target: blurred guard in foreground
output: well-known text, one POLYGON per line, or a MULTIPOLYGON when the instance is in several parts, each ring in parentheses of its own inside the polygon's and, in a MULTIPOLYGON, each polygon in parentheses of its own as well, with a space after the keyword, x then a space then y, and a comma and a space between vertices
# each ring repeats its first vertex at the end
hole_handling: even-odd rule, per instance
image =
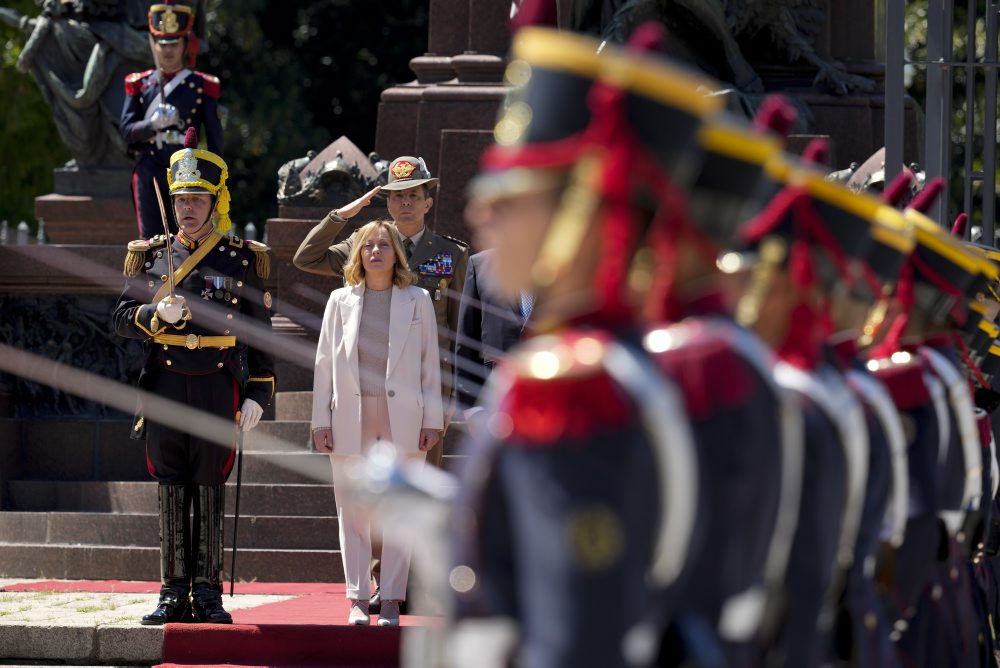
POLYGON ((136 415, 132 438, 146 437, 147 467, 159 484, 162 588, 157 609, 143 618, 142 624, 160 624, 187 620, 191 608, 198 622, 232 623, 222 605, 221 588, 224 485, 234 465, 237 430, 253 429, 274 394, 273 358, 266 350, 269 341, 272 298, 262 285, 269 272, 268 248, 262 244, 224 235, 230 229, 226 163, 216 154, 195 148, 198 142, 193 129, 188 131, 184 148, 171 156, 169 178, 172 203, 180 229, 176 236, 161 236, 130 242, 124 270, 129 281, 115 308, 114 319, 117 334, 145 342, 145 362, 137 384, 141 390, 175 401, 179 407, 177 414, 136 415), (224 434, 222 439, 207 439, 206 431, 224 434), (172 255, 173 279, 169 277, 167 254, 172 255), (176 284, 176 297, 168 295, 171 279, 176 284))
POLYGON ((631 305, 628 272, 648 216, 642 204, 651 193, 636 177, 634 157, 673 173, 697 154, 693 131, 702 116, 722 102, 693 94, 702 79, 644 55, 608 47, 598 56, 596 41, 539 28, 525 28, 517 34, 507 79, 516 86, 496 127, 497 143, 483 158, 483 173, 473 185, 472 223, 483 247, 494 248, 496 286, 512 301, 525 290, 536 296, 533 334, 492 372, 484 397, 488 411, 486 436, 474 443, 454 521, 456 550, 449 581, 455 597, 454 665, 497 665, 515 657, 521 666, 615 666, 655 659, 657 634, 635 629, 651 604, 652 592, 670 587, 684 568, 698 507, 699 465, 681 397, 642 351, 639 323, 631 305), (664 141, 655 147, 640 146, 637 128, 659 129, 664 141), (621 89, 609 82, 614 72, 633 72, 633 86, 621 89), (661 132, 668 117, 677 134, 661 132))

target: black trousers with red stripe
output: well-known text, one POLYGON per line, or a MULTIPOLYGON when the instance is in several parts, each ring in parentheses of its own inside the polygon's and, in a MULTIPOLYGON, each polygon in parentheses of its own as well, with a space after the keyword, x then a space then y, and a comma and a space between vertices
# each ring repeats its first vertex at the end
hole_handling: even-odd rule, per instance
POLYGON ((203 375, 190 375, 175 373, 162 369, 144 386, 147 390, 159 396, 189 407, 190 412, 181 408, 175 417, 166 424, 153 421, 148 422, 146 436, 147 466, 152 477, 163 484, 191 484, 214 486, 224 484, 232 470, 235 459, 236 426, 234 421, 239 399, 239 387, 231 374, 226 369, 203 375), (233 440, 226 446, 201 438, 197 432, 197 425, 192 419, 200 413, 207 413, 233 423, 233 440))

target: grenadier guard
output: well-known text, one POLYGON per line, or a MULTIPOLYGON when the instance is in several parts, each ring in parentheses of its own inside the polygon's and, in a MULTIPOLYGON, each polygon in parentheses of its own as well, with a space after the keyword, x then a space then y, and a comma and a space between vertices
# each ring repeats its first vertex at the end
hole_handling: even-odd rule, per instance
POLYGON ((902 267, 914 246, 913 236, 901 213, 886 204, 876 209, 871 229, 871 241, 862 266, 870 269, 880 290, 872 293, 870 281, 857 281, 854 288, 831 295, 830 316, 833 333, 827 340, 830 362, 843 373, 850 388, 864 406, 869 446, 868 470, 864 500, 854 551, 854 559, 847 573, 841 597, 837 624, 828 657, 860 667, 889 667, 897 665, 895 651, 888 638, 891 627, 875 581, 876 565, 884 543, 893 548, 902 543, 908 499, 908 484, 904 428, 888 390, 865 367, 859 348, 870 345, 873 332, 886 301, 891 298, 902 267))
MULTIPOLYGON (((985 648, 986 636, 978 637, 980 629, 967 562, 969 552, 957 545, 968 511, 981 495, 981 455, 968 386, 964 381, 953 342, 953 322, 964 322, 966 293, 978 289, 985 268, 982 260, 912 207, 903 214, 913 230, 916 245, 902 271, 897 290, 898 315, 887 323, 887 335, 871 352, 868 367, 888 387, 902 418, 906 433, 911 494, 905 538, 883 568, 889 590, 886 605, 894 626, 889 638, 895 643, 902 663, 918 665, 972 665, 985 648)), ((914 201, 915 207, 933 198, 933 187, 914 201)))
POLYGON ((456 665, 504 663, 514 656, 524 666, 614 666, 655 661, 657 629, 638 626, 649 606, 651 589, 668 588, 684 568, 697 512, 699 473, 682 400, 640 349, 636 319, 628 302, 628 269, 638 240, 646 198, 630 158, 650 149, 644 129, 658 128, 660 141, 645 165, 669 173, 698 156, 694 133, 700 118, 719 103, 695 95, 694 78, 648 56, 609 47, 597 54, 597 41, 533 26, 517 32, 507 78, 514 86, 496 129, 497 144, 483 155, 483 172, 472 185, 472 224, 483 246, 495 248, 495 278, 508 298, 528 289, 536 296, 535 333, 493 371, 488 382, 489 435, 473 445, 454 519, 456 550, 449 581, 456 595, 452 634, 456 665), (506 638, 507 646, 486 658, 483 647, 491 632, 506 638), (672 132, 661 132, 668 117, 672 132))
POLYGON ((683 641, 676 638, 693 619, 701 620, 717 636, 728 665, 753 665, 762 654, 764 617, 768 606, 778 604, 798 512, 803 458, 801 413, 795 398, 774 382, 774 355, 757 336, 734 322, 717 264, 718 257, 734 245, 736 228, 759 211, 765 163, 781 149, 778 134, 765 130, 790 115, 787 102, 770 100, 756 130, 724 113, 705 122, 696 133, 703 152, 701 167, 682 200, 689 215, 673 200, 661 201, 647 242, 654 255, 647 309, 651 323, 643 338, 644 347, 668 378, 679 386, 692 427, 702 474, 696 533, 687 570, 666 596, 666 613, 673 615, 659 662, 673 665, 684 660, 683 641))
POLYGON ((828 313, 829 299, 839 286, 851 284, 868 273, 860 270, 870 239, 871 220, 880 204, 871 198, 857 196, 844 188, 824 180, 822 175, 807 165, 826 152, 823 144, 808 146, 802 166, 783 156, 768 161, 768 175, 781 188, 762 213, 742 227, 739 234, 747 249, 757 254, 743 301, 752 307, 737 307, 737 317, 753 327, 777 351, 776 380, 800 399, 805 423, 805 458, 799 517, 785 582, 789 595, 784 614, 776 624, 779 634, 770 650, 771 661, 788 666, 815 665, 828 653, 836 603, 853 559, 858 530, 863 516, 869 452, 864 410, 841 374, 827 359, 828 313))
POLYGON ((189 128, 183 148, 172 155, 168 180, 179 233, 130 242, 124 271, 129 280, 113 314, 117 334, 145 342, 145 360, 137 386, 146 393, 173 400, 193 413, 145 415, 139 410, 132 438, 146 437, 147 461, 150 473, 159 483, 162 588, 156 610, 143 618, 142 624, 160 624, 187 620, 192 609, 198 622, 231 623, 231 616, 223 609, 221 596, 224 485, 234 465, 237 431, 253 429, 273 396, 275 383, 272 355, 268 352, 272 298, 262 285, 270 270, 267 246, 225 235, 230 229, 227 163, 214 153, 198 149, 195 131, 189 128), (217 418, 232 439, 222 445, 207 438, 200 428, 189 426, 194 417, 207 415, 217 418))
MULTIPOLYGON (((220 80, 215 76, 192 70, 199 42, 193 31, 195 21, 194 10, 188 5, 168 3, 151 5, 149 12, 149 40, 156 64, 156 69, 130 74, 125 79, 125 100, 121 115, 120 132, 128 145, 130 153, 137 161, 133 173, 131 186, 140 238, 147 239, 162 233, 162 225, 153 182, 155 178, 164 193, 167 189, 166 175, 170 157, 181 148, 186 128, 202 129, 208 151, 222 156, 223 134, 219 116, 220 80)), ((167 212, 171 233, 178 231, 173 210, 168 208, 167 212)))

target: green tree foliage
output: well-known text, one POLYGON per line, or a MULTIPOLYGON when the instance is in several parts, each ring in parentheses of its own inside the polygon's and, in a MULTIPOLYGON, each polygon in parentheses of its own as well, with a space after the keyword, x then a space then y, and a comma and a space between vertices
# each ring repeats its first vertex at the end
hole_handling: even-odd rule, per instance
POLYGON ((362 3, 345 0, 252 0, 230 3, 216 1, 209 6, 210 50, 201 60, 203 68, 223 79, 223 102, 228 111, 225 132, 225 151, 231 174, 234 220, 241 224, 253 219, 257 224, 276 213, 276 171, 282 163, 322 148, 341 135, 346 135, 364 151, 373 149, 379 96, 385 88, 413 79, 407 63, 426 49, 427 21, 426 0, 378 0, 362 3))
MULTIPOLYGON (((48 109, 33 79, 15 68, 24 40, 23 33, 0 23, 0 101, 0 173, 0 219, 8 219, 13 228, 21 219, 33 223, 34 196, 51 192, 53 179, 52 170, 69 159, 69 152, 62 144, 48 109)), ((8 1, 4 5, 26 15, 35 15, 38 9, 31 0, 8 1)))
MULTIPOLYGON (((964 194, 965 183, 969 176, 966 172, 966 140, 968 132, 967 123, 971 116, 971 170, 978 172, 983 169, 982 154, 984 146, 983 122, 985 115, 985 74, 981 68, 973 70, 970 79, 965 67, 953 67, 946 70, 952 88, 951 123, 951 167, 948 220, 952 219, 960 212, 964 211, 969 214, 974 226, 982 223, 982 194, 979 181, 974 182, 971 203, 967 211, 964 194), (967 80, 971 86, 972 109, 968 109, 967 80)), ((953 4, 952 54, 950 60, 965 62, 968 56, 974 62, 984 62, 986 45, 986 11, 984 1, 972 2, 974 33, 974 44, 969 43, 967 23, 971 4, 963 2, 953 4)), ((909 0, 906 7, 905 32, 907 59, 915 64, 927 61, 928 25, 928 0, 909 0)), ((927 67, 921 63, 907 67, 907 92, 924 109, 927 104, 927 67)))
MULTIPOLYGON (((341 135, 347 135, 364 151, 373 149, 379 96, 386 87, 414 79, 407 62, 426 51, 428 0, 370 0, 364 3, 347 0, 244 0, 238 2, 211 0, 208 7, 209 50, 199 57, 197 68, 222 79, 222 102, 226 110, 224 155, 229 165, 233 220, 240 226, 251 220, 257 225, 276 214, 277 169, 282 163, 322 148, 341 135)), ((25 37, 16 31, 0 27, 4 61, 0 65, 0 99, 19 103, 0 105, 3 132, 0 136, 0 218, 30 219, 35 196, 52 191, 52 170, 70 157, 59 139, 47 108, 31 78, 13 67, 25 37)), ((8 1, 4 4, 30 16, 39 12, 32 0, 8 1)))

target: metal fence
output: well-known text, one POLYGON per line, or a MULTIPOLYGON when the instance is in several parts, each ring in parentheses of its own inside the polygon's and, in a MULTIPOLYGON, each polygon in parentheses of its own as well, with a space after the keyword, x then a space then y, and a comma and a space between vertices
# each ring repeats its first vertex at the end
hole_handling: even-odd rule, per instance
MULTIPOLYGON (((907 0, 886 0, 886 22, 885 134, 887 179, 896 175, 903 165, 905 67, 909 65, 926 69, 925 134, 925 154, 923 164, 928 178, 943 176, 947 183, 946 192, 952 192, 951 184, 956 178, 962 181, 961 210, 982 227, 982 241, 995 246, 997 101, 998 53, 998 16, 1000 0, 920 0, 926 3, 927 60, 906 60, 904 27, 907 0), (964 83, 964 109, 963 164, 956 165, 953 135, 956 113, 954 94, 958 72, 963 75, 959 83, 964 83), (955 36, 964 34, 964 58, 956 58, 955 36), (982 118, 977 118, 976 97, 981 83, 984 96, 982 118), (964 4, 965 25, 955 26, 956 11, 964 4), (976 169, 977 138, 981 134, 981 168, 976 169), (978 184, 982 212, 974 211, 978 184), (976 32, 983 29, 985 42, 976 32), (978 57, 981 46, 983 55, 978 57)), ((929 214, 940 223, 946 226, 958 212, 950 209, 948 196, 943 196, 929 214)))

